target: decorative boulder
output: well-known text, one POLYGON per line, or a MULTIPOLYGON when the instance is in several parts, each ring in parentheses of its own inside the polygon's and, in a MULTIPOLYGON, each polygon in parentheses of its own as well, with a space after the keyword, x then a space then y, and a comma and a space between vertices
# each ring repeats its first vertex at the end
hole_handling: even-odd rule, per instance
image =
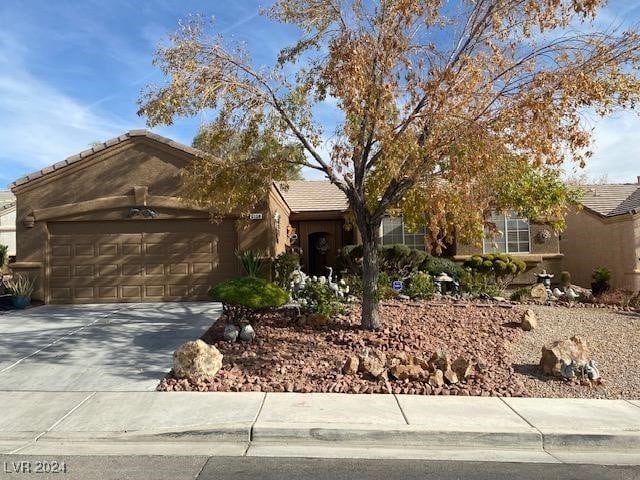
POLYGON ((448 371, 443 372, 443 376, 446 381, 451 384, 455 384, 459 382, 459 379, 456 373, 451 369, 447 370, 448 371))
POLYGON ((419 365, 412 364, 408 365, 399 364, 394 366, 390 369, 390 373, 399 380, 418 380, 426 378, 429 373, 419 365))
POLYGON ((473 362, 462 357, 458 357, 452 364, 452 369, 460 380, 465 380, 469 378, 474 372, 475 366, 473 362))
POLYGON ((173 356, 173 369, 174 375, 178 378, 185 378, 194 382, 198 382, 215 376, 222 366, 223 355, 219 352, 217 348, 199 339, 198 340, 186 342, 177 349, 173 356))
POLYGON ((247 342, 251 342, 255 340, 256 334, 253 328, 250 324, 247 324, 242 327, 238 336, 241 341, 247 342))
POLYGON ((433 354, 429 361, 429 365, 430 364, 434 370, 439 368, 443 372, 450 370, 452 365, 450 356, 448 353, 439 350, 433 354))
POLYGON ((329 322, 329 318, 322 314, 316 313, 308 315, 306 322, 306 326, 309 326, 313 328, 317 328, 326 326, 329 322))
POLYGON ((528 308, 524 313, 521 320, 521 326, 522 330, 526 331, 530 331, 535 329, 538 327, 538 323, 536 315, 534 311, 528 308))
POLYGON ((569 339, 555 341, 543 347, 540 364, 545 374, 567 378, 564 373, 567 365, 573 365, 577 368, 583 368, 589 364, 589 355, 586 343, 580 336, 574 336, 569 339))
POLYGON ((548 293, 546 287, 542 284, 537 284, 531 288, 530 294, 531 298, 538 301, 543 303, 548 300, 548 293))
POLYGON ((360 361, 356 355, 351 355, 347 357, 347 358, 342 368, 342 373, 345 375, 355 375, 358 370, 360 361))
POLYGON ((223 336, 224 340, 231 343, 236 342, 237 339, 240 332, 240 328, 235 325, 231 324, 227 324, 225 327, 223 336))
POLYGON ((380 378, 386 373, 386 358, 385 354, 374 350, 368 350, 359 356, 359 371, 369 375, 375 378, 380 378))
POLYGON ((590 289, 585 288, 571 284, 570 289, 575 293, 573 294, 577 295, 576 299, 580 299, 582 301, 592 302, 595 299, 590 289))
POLYGON ((433 374, 429 376, 428 381, 429 385, 430 385, 434 387, 442 387, 444 384, 444 376, 442 370, 438 369, 436 369, 436 370, 433 374))

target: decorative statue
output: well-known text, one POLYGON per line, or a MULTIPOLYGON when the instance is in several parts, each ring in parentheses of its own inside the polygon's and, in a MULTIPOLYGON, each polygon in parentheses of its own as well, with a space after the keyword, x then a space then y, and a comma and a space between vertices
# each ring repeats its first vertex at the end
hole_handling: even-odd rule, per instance
POLYGON ((600 374, 595 362, 591 359, 586 365, 582 367, 582 374, 592 381, 596 381, 600 379, 600 374))
POLYGON ((298 264, 292 274, 292 280, 291 284, 293 297, 297 297, 300 291, 305 287, 307 276, 301 269, 301 265, 298 264))
POLYGON ((332 292, 338 297, 340 296, 340 290, 338 284, 334 283, 333 282, 333 277, 332 279, 333 272, 333 268, 331 267, 325 267, 329 272, 327 279, 327 283, 332 292))
POLYGON ((576 377, 576 372, 578 368, 577 364, 574 359, 568 364, 562 359, 560 368, 560 372, 563 378, 568 379, 572 379, 576 377))

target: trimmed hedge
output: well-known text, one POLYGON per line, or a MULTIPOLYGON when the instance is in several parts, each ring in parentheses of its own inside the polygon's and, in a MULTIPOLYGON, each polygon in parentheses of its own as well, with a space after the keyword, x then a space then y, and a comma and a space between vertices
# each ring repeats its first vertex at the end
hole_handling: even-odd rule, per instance
POLYGON ((228 319, 233 322, 239 324, 258 320, 263 311, 279 307, 287 303, 289 299, 288 293, 280 287, 261 278, 253 277, 243 277, 224 282, 209 290, 209 295, 212 300, 223 303, 223 310, 228 319))

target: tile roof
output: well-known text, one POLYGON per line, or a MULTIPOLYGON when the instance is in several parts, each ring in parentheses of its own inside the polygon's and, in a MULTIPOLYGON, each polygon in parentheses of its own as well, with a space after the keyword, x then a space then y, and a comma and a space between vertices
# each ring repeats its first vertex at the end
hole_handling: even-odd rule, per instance
POLYGON ((348 209, 348 201, 344 193, 329 181, 288 181, 288 189, 284 186, 280 185, 278 188, 292 212, 336 211, 343 212, 348 209))
POLYGON ((143 129, 138 129, 127 132, 119 136, 98 144, 91 148, 69 157, 55 164, 38 171, 32 173, 17 180, 10 185, 12 189, 19 186, 25 185, 31 181, 75 163, 89 157, 98 152, 136 137, 144 137, 170 146, 174 148, 195 156, 199 154, 198 150, 170 139, 143 129))
POLYGON ((602 216, 611 217, 628 213, 634 210, 640 213, 640 184, 602 184, 600 185, 590 185, 585 187, 581 203, 587 208, 602 216))

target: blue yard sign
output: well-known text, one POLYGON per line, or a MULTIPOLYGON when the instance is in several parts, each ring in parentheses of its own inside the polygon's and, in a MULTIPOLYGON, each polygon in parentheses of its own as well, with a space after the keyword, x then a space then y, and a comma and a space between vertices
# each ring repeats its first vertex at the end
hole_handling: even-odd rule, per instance
POLYGON ((396 292, 400 292, 402 290, 403 286, 403 285, 402 281, 398 280, 392 282, 392 289, 396 291, 396 292))

